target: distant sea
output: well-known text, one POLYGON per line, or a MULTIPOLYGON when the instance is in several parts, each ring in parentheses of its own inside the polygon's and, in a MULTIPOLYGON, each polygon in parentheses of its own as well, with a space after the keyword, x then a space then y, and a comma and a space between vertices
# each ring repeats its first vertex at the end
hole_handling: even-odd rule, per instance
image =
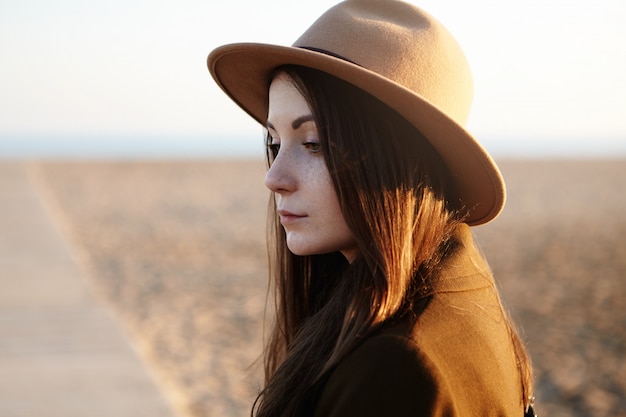
POLYGON ((261 133, 255 137, 227 136, 188 136, 184 137, 164 136, 129 136, 41 137, 16 137, 8 138, 0 136, 0 158, 43 159, 117 158, 126 159, 161 159, 206 158, 210 157, 223 158, 247 158, 264 157, 264 145, 261 133))
MULTIPOLYGON (((0 137, 0 159, 78 159, 82 158, 105 159, 174 159, 197 158, 263 158, 263 139, 261 133, 257 136, 212 136, 174 137, 118 136, 112 137, 96 136, 74 137, 0 137)), ((489 138, 481 139, 481 143, 495 159, 504 158, 626 158, 626 136, 611 138, 579 138, 575 139, 555 138, 489 138)))

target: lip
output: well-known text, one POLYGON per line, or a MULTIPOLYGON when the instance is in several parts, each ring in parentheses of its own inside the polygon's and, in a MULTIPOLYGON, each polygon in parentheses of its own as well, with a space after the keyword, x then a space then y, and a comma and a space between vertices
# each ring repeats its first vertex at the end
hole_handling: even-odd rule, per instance
POLYGON ((280 217, 280 221, 283 226, 293 223, 303 218, 307 217, 306 215, 296 214, 286 210, 278 209, 278 213, 280 217))

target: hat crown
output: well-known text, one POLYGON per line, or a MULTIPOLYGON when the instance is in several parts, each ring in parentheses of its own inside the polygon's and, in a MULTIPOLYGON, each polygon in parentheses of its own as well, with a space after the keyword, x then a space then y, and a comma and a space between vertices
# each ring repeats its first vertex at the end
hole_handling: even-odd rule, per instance
POLYGON ((461 125, 465 125, 471 106, 473 91, 472 78, 468 63, 459 45, 446 28, 431 16, 416 6, 395 0, 347 0, 331 8, 319 18, 292 46, 318 50, 341 57, 393 81, 429 101, 461 125))

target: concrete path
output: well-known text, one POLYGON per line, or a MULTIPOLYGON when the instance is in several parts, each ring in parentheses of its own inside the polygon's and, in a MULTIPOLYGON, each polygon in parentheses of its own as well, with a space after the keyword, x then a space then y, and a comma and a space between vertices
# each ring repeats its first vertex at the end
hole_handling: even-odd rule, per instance
POLYGON ((0 417, 169 417, 173 414, 155 384, 106 308, 97 301, 71 255, 67 243, 55 228, 30 180, 24 163, 0 161, 0 417))

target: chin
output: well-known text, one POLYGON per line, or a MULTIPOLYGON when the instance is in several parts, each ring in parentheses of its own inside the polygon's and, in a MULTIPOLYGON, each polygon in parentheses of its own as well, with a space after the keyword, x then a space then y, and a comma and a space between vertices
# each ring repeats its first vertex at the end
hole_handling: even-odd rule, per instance
POLYGON ((289 251, 293 254, 299 256, 306 256, 318 254, 320 254, 316 252, 313 252, 305 250, 301 250, 289 248, 289 245, 288 247, 289 251))
POLYGON ((309 247, 304 247, 297 245, 289 245, 289 243, 287 243, 287 247, 292 254, 299 256, 304 256, 317 255, 322 254, 330 252, 329 251, 317 250, 313 248, 309 247))

